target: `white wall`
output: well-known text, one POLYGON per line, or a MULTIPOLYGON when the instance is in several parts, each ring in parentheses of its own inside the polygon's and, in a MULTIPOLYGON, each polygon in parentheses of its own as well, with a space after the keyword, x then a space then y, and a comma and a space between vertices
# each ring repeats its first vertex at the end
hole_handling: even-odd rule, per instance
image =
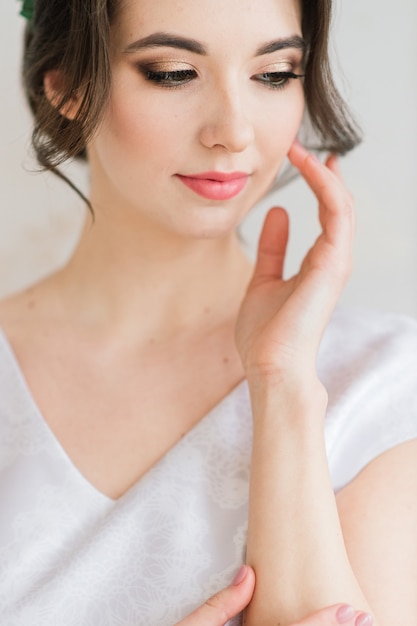
MULTIPOLYGON (((406 0, 397 0, 395 8, 386 0, 338 0, 336 13, 334 43, 342 72, 336 71, 337 81, 351 103, 365 132, 365 142, 343 161, 344 176, 356 198, 358 218, 355 271, 343 299, 348 304, 370 306, 417 315, 417 114, 417 3, 406 0)), ((0 103, 0 271, 0 296, 19 288, 64 262, 76 241, 83 218, 83 207, 73 194, 51 176, 27 174, 23 168, 35 168, 34 162, 28 157, 30 118, 24 106, 17 77, 20 57, 20 42, 23 20, 17 16, 19 4, 14 0, 2 0, 0 11, 1 94, 0 103)), ((253 251, 267 205, 278 203, 288 208, 291 216, 292 230, 288 266, 289 273, 295 269, 317 231, 314 199, 299 179, 254 210, 242 230, 253 251)), ((81 180, 86 177, 78 170, 71 174, 81 180)))

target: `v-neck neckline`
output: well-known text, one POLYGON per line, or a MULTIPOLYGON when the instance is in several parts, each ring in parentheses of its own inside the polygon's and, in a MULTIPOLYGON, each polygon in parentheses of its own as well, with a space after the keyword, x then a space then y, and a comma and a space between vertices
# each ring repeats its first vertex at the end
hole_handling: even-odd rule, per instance
POLYGON ((181 439, 176 442, 150 467, 118 498, 112 498, 96 487, 81 471, 73 461, 46 421, 35 399, 12 346, 3 330, 0 327, 0 339, 11 366, 11 373, 23 396, 23 400, 29 411, 29 414, 34 416, 39 426, 47 435, 49 440, 64 462, 76 476, 77 480, 96 497, 108 504, 115 506, 122 502, 135 490, 145 477, 153 471, 181 446, 191 439, 206 422, 234 398, 239 391, 246 383, 246 379, 242 379, 207 412, 181 439))

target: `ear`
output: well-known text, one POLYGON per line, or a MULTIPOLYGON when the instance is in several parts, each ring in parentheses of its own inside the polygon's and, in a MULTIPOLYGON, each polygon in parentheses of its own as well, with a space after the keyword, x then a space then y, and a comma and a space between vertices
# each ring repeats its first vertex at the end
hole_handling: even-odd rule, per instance
MULTIPOLYGON (((44 89, 46 96, 50 103, 54 108, 58 108, 65 89, 65 78, 62 72, 58 70, 49 70, 44 77, 44 89)), ((73 120, 77 114, 80 102, 78 96, 74 94, 71 99, 61 106, 59 110, 60 114, 70 120, 73 120)))

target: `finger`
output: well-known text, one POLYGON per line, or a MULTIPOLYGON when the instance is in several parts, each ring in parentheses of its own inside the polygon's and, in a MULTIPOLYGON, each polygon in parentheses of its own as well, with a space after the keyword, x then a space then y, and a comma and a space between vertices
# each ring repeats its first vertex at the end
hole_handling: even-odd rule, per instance
POLYGON ((281 279, 283 274, 283 269, 288 239, 289 225, 288 215, 285 210, 279 207, 274 207, 268 213, 265 219, 258 246, 258 251, 253 278, 250 285, 252 285, 275 279, 281 279))
POLYGON ((296 140, 288 153, 288 157, 293 165, 299 170, 312 190, 320 201, 325 201, 330 189, 336 197, 350 199, 350 194, 342 182, 336 155, 331 155, 323 166, 315 155, 311 154, 296 140), (331 168, 327 167, 327 162, 330 162, 331 168))
MULTIPOLYGON (((318 157, 314 154, 310 152, 296 139, 293 143, 288 153, 288 157, 293 165, 300 171, 304 169, 309 162, 320 164, 318 157)), ((338 167, 337 163, 338 161, 336 154, 330 154, 327 158, 325 164, 326 168, 332 170, 333 166, 327 168, 328 162, 333 163, 334 167, 338 167)), ((333 172, 335 179, 338 177, 333 172)))
POLYGON ((340 166, 339 159, 337 155, 335 154, 330 154, 327 158, 325 164, 328 169, 333 172, 333 173, 342 184, 344 184, 344 181, 340 166))
POLYGON ((373 621, 371 616, 363 612, 357 611, 350 605, 346 605, 338 604, 318 611, 308 616, 302 620, 292 625, 293 626, 338 626, 342 625, 347 626, 356 626, 360 624, 364 626, 372 626, 373 621))
MULTIPOLYGON (((345 185, 343 176, 341 171, 339 159, 337 155, 331 154, 327 159, 325 164, 328 169, 333 172, 333 173, 337 178, 342 185, 345 185)), ((354 206, 354 199, 352 194, 346 189, 347 194, 352 206, 354 206)), ((355 226, 355 213, 353 210, 352 215, 353 229, 355 226)))
POLYGON ((346 254, 350 254, 354 230, 353 198, 339 178, 338 166, 336 157, 329 157, 328 162, 330 163, 331 169, 321 163, 302 146, 295 141, 288 155, 290 160, 299 170, 319 201, 320 209, 320 223, 329 242, 346 254))
POLYGON ((244 610, 249 603, 253 594, 255 583, 255 577, 253 569, 245 565, 239 571, 235 581, 228 587, 222 590, 210 598, 200 607, 187 617, 177 624, 177 626, 221 626, 244 610))

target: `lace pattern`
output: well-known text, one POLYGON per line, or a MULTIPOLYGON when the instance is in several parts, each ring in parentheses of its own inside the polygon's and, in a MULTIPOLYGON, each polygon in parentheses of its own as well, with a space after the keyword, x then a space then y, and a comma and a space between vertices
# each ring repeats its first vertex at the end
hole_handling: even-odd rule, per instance
MULTIPOLYGON (((215 592, 229 584, 245 557, 252 416, 247 385, 244 381, 162 458, 125 496, 115 502, 96 491, 73 466, 39 415, 5 339, 0 335, 0 539, 0 622, 12 626, 173 626, 215 592)), ((396 444, 417 436, 417 324, 405 318, 338 312, 323 340, 319 361, 319 373, 329 393, 329 408, 326 423, 326 444, 334 488, 342 488, 374 457, 396 444)), ((242 620, 238 617, 228 624, 238 626, 242 620)))

